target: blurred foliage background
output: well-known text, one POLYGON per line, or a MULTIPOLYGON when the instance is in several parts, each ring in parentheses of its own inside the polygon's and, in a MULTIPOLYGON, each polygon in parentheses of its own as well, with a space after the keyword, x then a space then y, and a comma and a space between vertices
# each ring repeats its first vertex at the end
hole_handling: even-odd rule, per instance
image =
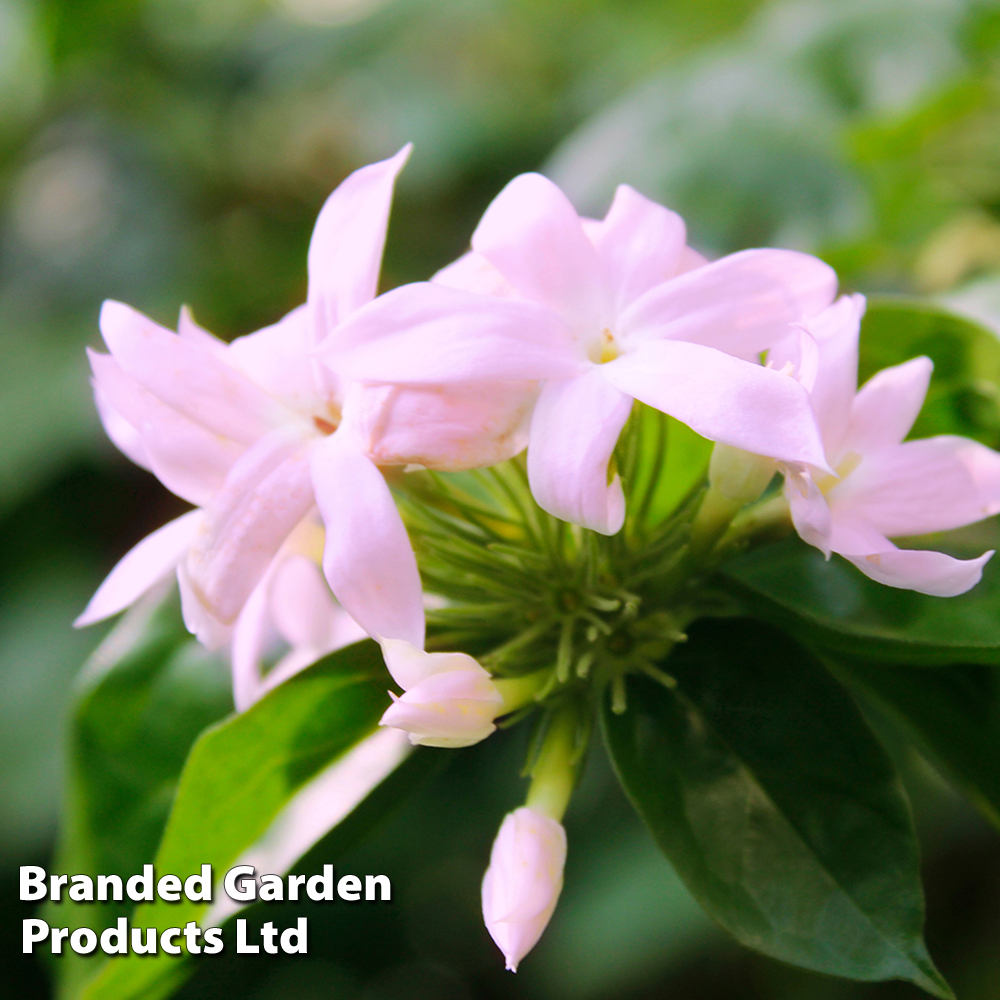
MULTIPOLYGON (((0 912, 14 996, 49 996, 48 973, 16 947, 29 905, 16 902, 17 865, 51 860, 62 792, 62 735, 75 673, 104 631, 72 632, 69 623, 117 557, 183 506, 107 444, 94 415, 82 347, 99 344, 95 318, 104 297, 123 299, 171 326, 183 301, 212 330, 228 339, 270 323, 305 297, 305 249, 318 206, 347 172, 413 141, 417 147, 398 187, 383 286, 423 278, 462 252, 481 210, 515 172, 539 168, 561 183, 581 210, 601 215, 622 180, 683 213, 694 245, 710 256, 765 243, 815 251, 839 269, 845 289, 930 294, 1000 330, 1000 5, 968 0, 325 0, 0 0, 0 761, 0 912)), ((219 958, 204 962, 182 995, 272 998, 683 997, 687 1000, 913 1000, 919 992, 902 984, 861 986, 794 971, 740 950, 709 924, 638 824, 597 753, 567 820, 571 843, 564 897, 544 940, 516 977, 505 973, 478 915, 478 884, 499 818, 521 799, 517 732, 456 755, 343 868, 390 873, 398 902, 386 908, 312 907, 309 960, 219 958)), ((1000 842, 920 759, 900 753, 925 843, 929 948, 963 1000, 994 1000, 1000 990, 1000 842)))

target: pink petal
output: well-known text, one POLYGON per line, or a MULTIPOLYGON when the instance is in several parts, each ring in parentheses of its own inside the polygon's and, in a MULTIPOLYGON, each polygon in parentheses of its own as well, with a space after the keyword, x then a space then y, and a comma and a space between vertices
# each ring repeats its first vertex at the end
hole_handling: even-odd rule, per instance
POLYGON ((858 345, 861 319, 865 310, 865 298, 860 295, 842 297, 806 324, 820 350, 817 376, 810 390, 810 396, 828 453, 831 457, 839 455, 848 432, 851 408, 854 403, 858 376, 858 345))
POLYGON ((681 340, 710 346, 740 357, 748 357, 770 347, 786 335, 788 324, 799 322, 820 311, 832 301, 836 291, 836 276, 832 269, 817 258, 792 251, 763 249, 743 251, 687 272, 650 290, 633 304, 619 317, 618 332, 628 338, 681 340))
POLYGON ((182 617, 186 628, 207 649, 211 651, 219 650, 228 645, 232 638, 234 629, 232 625, 221 622, 211 612, 193 585, 185 563, 182 559, 177 568, 177 577, 181 602, 182 617))
POLYGON ((138 430, 123 417, 111 404, 98 382, 94 380, 93 384, 96 408, 103 427, 110 440, 121 452, 135 464, 149 471, 149 459, 144 448, 141 435, 138 430))
POLYGON ((309 452, 315 439, 304 438, 292 428, 280 428, 259 441, 245 453, 230 471, 224 488, 206 509, 203 527, 190 552, 187 565, 191 583, 199 598, 219 621, 227 624, 234 621, 284 540, 308 512, 314 502, 309 467, 309 452))
POLYGON ((306 306, 300 306, 286 315, 275 324, 234 340, 228 349, 228 361, 254 383, 299 413, 322 416, 330 401, 339 406, 342 401, 343 392, 334 374, 323 366, 311 355, 312 347, 309 313, 306 306), (322 372, 323 379, 316 377, 322 372))
POLYGON ((319 566, 307 557, 293 553, 282 560, 276 570, 271 587, 271 604, 274 621, 281 633, 291 646, 315 650, 319 656, 366 637, 366 633, 335 600, 319 566))
POLYGON ((608 464, 620 433, 631 411, 632 400, 603 377, 606 366, 592 366, 591 370, 575 378, 548 381, 540 394, 532 419, 528 455, 528 472, 533 495, 542 508, 555 516, 607 535, 616 533, 624 522, 625 504, 620 478, 616 474, 609 484, 608 464))
POLYGON ((393 157, 357 170, 344 180, 329 197, 320 212, 313 233, 308 254, 308 303, 315 325, 313 332, 315 344, 356 309, 375 298, 395 180, 413 148, 408 144, 393 157))
POLYGON ((667 340, 646 342, 621 357, 601 367, 607 379, 621 391, 684 422, 706 438, 781 461, 800 462, 827 469, 824 451, 805 389, 791 377, 698 344, 667 340))
POLYGON ((273 638, 274 629, 268 612, 271 573, 266 573, 250 595, 237 619, 232 636, 231 661, 234 705, 237 712, 243 712, 261 697, 263 684, 261 668, 266 647, 273 638))
POLYGON ((928 357, 918 357, 899 365, 885 369, 875 375, 858 391, 851 408, 848 428, 844 438, 844 447, 862 454, 900 444, 909 432, 919 413, 928 389, 934 364, 928 357))
POLYGON ((177 336, 124 304, 108 300, 102 306, 100 322, 104 339, 121 368, 160 401, 206 429, 235 441, 249 445, 285 416, 283 409, 263 392, 199 343, 177 336))
POLYGON ((339 433, 322 440, 313 450, 312 477, 317 503, 327 531, 323 562, 324 573, 337 599, 365 631, 374 637, 399 638, 422 647, 424 635, 423 595, 416 560, 402 521, 385 480, 374 465, 339 433))
POLYGON ((197 506, 205 506, 220 489, 229 470, 244 450, 244 446, 209 431, 162 403, 122 370, 113 357, 88 351, 96 390, 103 402, 135 429, 137 453, 143 460, 137 463, 151 470, 170 491, 197 506))
POLYGON ((686 228, 680 216, 643 196, 626 184, 618 187, 612 204, 604 220, 595 230, 595 246, 614 295, 615 312, 619 312, 652 288, 677 275, 685 248, 686 228))
POLYGON ((489 206, 472 237, 473 250, 487 259, 523 298, 547 306, 564 318, 574 330, 599 330, 611 321, 611 305, 608 284, 595 248, 584 232, 579 216, 562 191, 548 179, 536 173, 527 173, 514 178, 489 206))
POLYGON ((181 307, 178 323, 178 336, 182 339, 191 341, 214 353, 217 357, 225 358, 228 347, 226 342, 216 337, 196 323, 189 308, 185 305, 181 307))
POLYGON ((351 393, 344 411, 344 421, 356 429, 366 455, 378 465, 418 465, 432 469, 453 471, 494 465, 519 453, 527 444, 529 422, 538 387, 537 382, 490 382, 435 386, 358 386, 351 393))
POLYGON ((84 627, 122 611, 158 582, 168 576, 176 567, 195 535, 202 515, 200 510, 191 511, 168 523, 142 540, 121 559, 95 593, 84 611, 74 622, 74 627, 84 627))
POLYGON ((939 437, 908 442, 866 456, 858 467, 828 493, 832 509, 862 516, 888 537, 925 534, 960 527, 1000 512, 1000 454, 972 440, 954 436, 939 437))
POLYGON ((793 524, 800 537, 809 544, 819 548, 828 559, 830 555, 831 514, 826 499, 816 485, 810 473, 801 466, 794 466, 785 470, 785 496, 788 501, 793 524))
POLYGON ((516 296, 515 291, 497 270, 482 256, 470 251, 437 272, 431 279, 432 283, 478 294, 509 298, 516 296))
POLYGON ((576 374, 586 363, 584 350, 573 342, 566 327, 551 310, 529 303, 488 297, 428 283, 406 285, 383 295, 348 319, 321 348, 331 365, 343 376, 363 381, 437 384, 465 381, 525 380, 576 374))

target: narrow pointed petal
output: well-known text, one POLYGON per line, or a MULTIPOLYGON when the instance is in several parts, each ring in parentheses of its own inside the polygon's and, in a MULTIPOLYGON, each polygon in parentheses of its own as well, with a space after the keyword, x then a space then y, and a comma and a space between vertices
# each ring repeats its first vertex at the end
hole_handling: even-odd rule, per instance
POLYGON ((273 619, 278 629, 291 646, 314 650, 323 655, 340 647, 365 638, 366 634, 335 600, 319 566, 306 556, 292 554, 284 558, 276 569, 271 587, 271 604, 273 619))
POLYGON ((98 382, 94 380, 93 384, 95 404, 102 426, 111 442, 128 458, 135 464, 148 471, 150 467, 149 459, 142 441, 141 433, 115 409, 98 382))
POLYGON ((376 294, 395 180, 413 148, 408 144, 393 157, 361 168, 344 180, 327 199, 316 222, 308 253, 308 305, 316 326, 312 332, 316 343, 339 323, 362 305, 372 300, 376 294))
POLYGON ((233 625, 221 622, 214 616, 192 584, 185 561, 181 561, 177 568, 177 577, 181 602, 182 617, 186 628, 206 649, 213 651, 222 649, 231 642, 234 629, 233 625))
POLYGON ((810 473, 801 466, 794 466, 785 470, 785 496, 788 501, 793 524, 800 537, 809 544, 821 550, 828 559, 830 555, 830 540, 832 525, 831 514, 826 499, 818 488, 810 473))
POLYGON ((832 269, 817 258, 792 251, 763 249, 742 251, 687 272, 655 288, 634 302, 619 319, 618 330, 625 338, 682 340, 713 347, 739 357, 749 357, 770 347, 786 336, 788 324, 804 321, 831 303, 836 291, 836 276, 832 269))
POLYGON ((461 652, 441 652, 427 653, 421 648, 405 640, 393 639, 383 639, 381 643, 383 654, 387 668, 393 679, 405 692, 435 674, 458 671, 474 671, 483 669, 473 657, 461 652))
POLYGON ((313 505, 309 452, 315 439, 305 438, 296 427, 279 429, 264 437, 248 450, 232 468, 223 489, 207 508, 201 530, 190 551, 187 564, 191 584, 201 600, 217 619, 226 624, 234 622, 251 592, 257 585, 280 546, 313 505))
POLYGON ((521 807, 505 817, 491 851, 490 864, 482 884, 482 901, 485 924, 491 936, 504 955, 507 969, 515 973, 520 962, 539 940, 552 915, 562 889, 567 846, 565 832, 561 824, 529 807, 521 807))
POLYGON ((594 243, 614 296, 614 306, 617 314, 649 290, 676 276, 681 268, 686 236, 686 226, 678 214, 646 198, 627 185, 619 185, 613 202, 604 220, 595 229, 594 243))
POLYGON ((843 296, 807 323, 807 328, 812 335, 818 348, 819 362, 815 380, 810 388, 810 397, 828 454, 832 457, 839 454, 847 437, 851 411, 855 398, 858 374, 858 350, 860 326, 866 303, 863 295, 843 296))
POLYGON ((806 391, 794 378, 698 344, 674 341, 650 341, 601 367, 606 378, 623 392, 686 423, 702 437, 785 462, 800 462, 827 470, 825 454, 806 391))
POLYGON ((100 318, 101 332, 108 347, 121 368, 160 401, 213 433, 250 445, 288 414, 280 405, 212 352, 193 340, 180 338, 124 304, 108 300, 103 305, 100 318))
POLYGON ((339 433, 322 440, 313 450, 312 478, 316 499, 327 532, 323 561, 324 573, 336 598, 365 631, 374 637, 403 639, 422 648, 424 636, 424 616, 421 583, 413 550, 386 482, 376 467, 339 433))
POLYGON ((168 523, 142 540, 121 559, 95 593, 84 611, 74 622, 74 627, 84 627, 122 611, 158 582, 168 576, 176 567, 196 534, 202 511, 191 511, 168 523))
POLYGON ((829 492, 830 504, 836 510, 848 510, 868 520, 888 537, 918 535, 961 527, 1000 512, 1000 454, 972 440, 954 436, 940 436, 909 442, 868 455, 848 477, 829 492))
POLYGON ((610 290, 594 245, 587 237, 575 209, 560 189, 546 178, 536 173, 527 173, 514 178, 489 206, 472 237, 473 250, 487 259, 523 298, 547 306, 565 319, 574 329, 599 330, 611 321, 610 290))
POLYGON ((182 339, 189 340, 200 345, 224 360, 228 349, 226 342, 216 337, 196 322, 190 309, 186 305, 181 307, 178 322, 177 334, 182 339))
POLYGON ((603 369, 609 366, 592 366, 588 372, 573 379, 551 380, 545 385, 536 404, 531 426, 528 455, 528 473, 533 495, 542 508, 557 517, 607 535, 616 533, 624 523, 625 501, 619 476, 615 474, 609 481, 608 465, 619 435, 631 411, 632 400, 604 378, 603 369))
POLYGON ((263 684, 261 668, 265 649, 273 633, 273 627, 268 613, 270 574, 266 574, 250 595, 238 617, 232 633, 231 663, 234 705, 237 712, 243 712, 261 697, 263 684))
POLYGON ((323 368, 325 378, 317 379, 318 360, 311 355, 312 346, 309 313, 306 306, 300 306, 287 314, 275 324, 234 340, 228 349, 228 362, 249 378, 252 382, 300 413, 322 415, 331 399, 338 406, 343 396, 332 372, 323 368))
POLYGON ((416 283, 390 291, 350 317, 320 348, 324 358, 344 377, 371 382, 443 384, 459 381, 496 381, 564 377, 580 370, 586 363, 584 351, 573 342, 566 327, 552 311, 532 303, 493 298, 429 283, 416 283))
POLYGON ((851 407, 848 427, 844 439, 844 447, 862 454, 900 444, 909 432, 919 413, 927 393, 934 364, 928 357, 918 357, 899 365, 879 371, 858 391, 851 407))
POLYGON ((135 430, 141 465, 153 472, 170 491, 197 506, 204 506, 220 489, 229 470, 244 450, 244 446, 207 430, 161 402, 124 371, 112 356, 87 351, 94 375, 95 388, 106 404, 135 430))
POLYGON ((431 282, 435 284, 484 295, 505 298, 517 297, 515 291, 497 270, 483 257, 475 252, 469 251, 433 275, 431 282))

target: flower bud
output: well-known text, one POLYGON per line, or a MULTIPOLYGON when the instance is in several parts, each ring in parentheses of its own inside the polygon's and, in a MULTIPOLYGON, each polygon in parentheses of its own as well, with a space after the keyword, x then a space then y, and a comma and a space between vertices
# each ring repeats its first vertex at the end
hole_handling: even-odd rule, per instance
POLYGON ((559 822, 525 805, 505 817, 493 846, 489 866, 482 884, 482 901, 485 924, 491 936, 505 956, 506 968, 515 972, 520 961, 537 943, 553 912, 563 885, 563 872, 567 850, 565 831, 559 822))
POLYGON ((462 653, 427 653, 402 640, 383 640, 383 651, 389 671, 405 692, 401 697, 393 696, 393 702, 379 723, 409 732, 411 743, 439 747, 461 747, 477 743, 495 731, 494 719, 503 707, 503 698, 486 670, 472 657, 462 653))
POLYGON ((740 507, 757 500, 764 491, 777 471, 776 463, 772 459, 744 451, 728 445, 716 443, 711 456, 709 468, 709 481, 711 489, 740 507))

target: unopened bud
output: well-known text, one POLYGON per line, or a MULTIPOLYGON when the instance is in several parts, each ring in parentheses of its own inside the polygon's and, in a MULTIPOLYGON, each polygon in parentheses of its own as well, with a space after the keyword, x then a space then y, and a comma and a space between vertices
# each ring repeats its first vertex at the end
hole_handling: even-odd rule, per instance
POLYGON ((477 743, 495 731, 494 718, 503 710, 504 700, 488 672, 472 657, 462 653, 427 653, 402 640, 385 640, 383 650, 389 671, 405 692, 401 697, 395 697, 379 723, 409 732, 411 743, 439 747, 461 747, 477 743))
POLYGON ((773 459, 747 452, 725 444, 716 443, 711 456, 709 468, 709 483, 711 489, 736 505, 741 507, 758 499, 767 487, 777 471, 777 466, 773 459))
POLYGON ((505 817, 493 846, 489 866, 482 884, 482 901, 485 924, 491 936, 505 956, 506 968, 515 972, 520 961, 537 943, 550 919, 562 889, 567 846, 565 831, 559 822, 525 805, 505 817))

